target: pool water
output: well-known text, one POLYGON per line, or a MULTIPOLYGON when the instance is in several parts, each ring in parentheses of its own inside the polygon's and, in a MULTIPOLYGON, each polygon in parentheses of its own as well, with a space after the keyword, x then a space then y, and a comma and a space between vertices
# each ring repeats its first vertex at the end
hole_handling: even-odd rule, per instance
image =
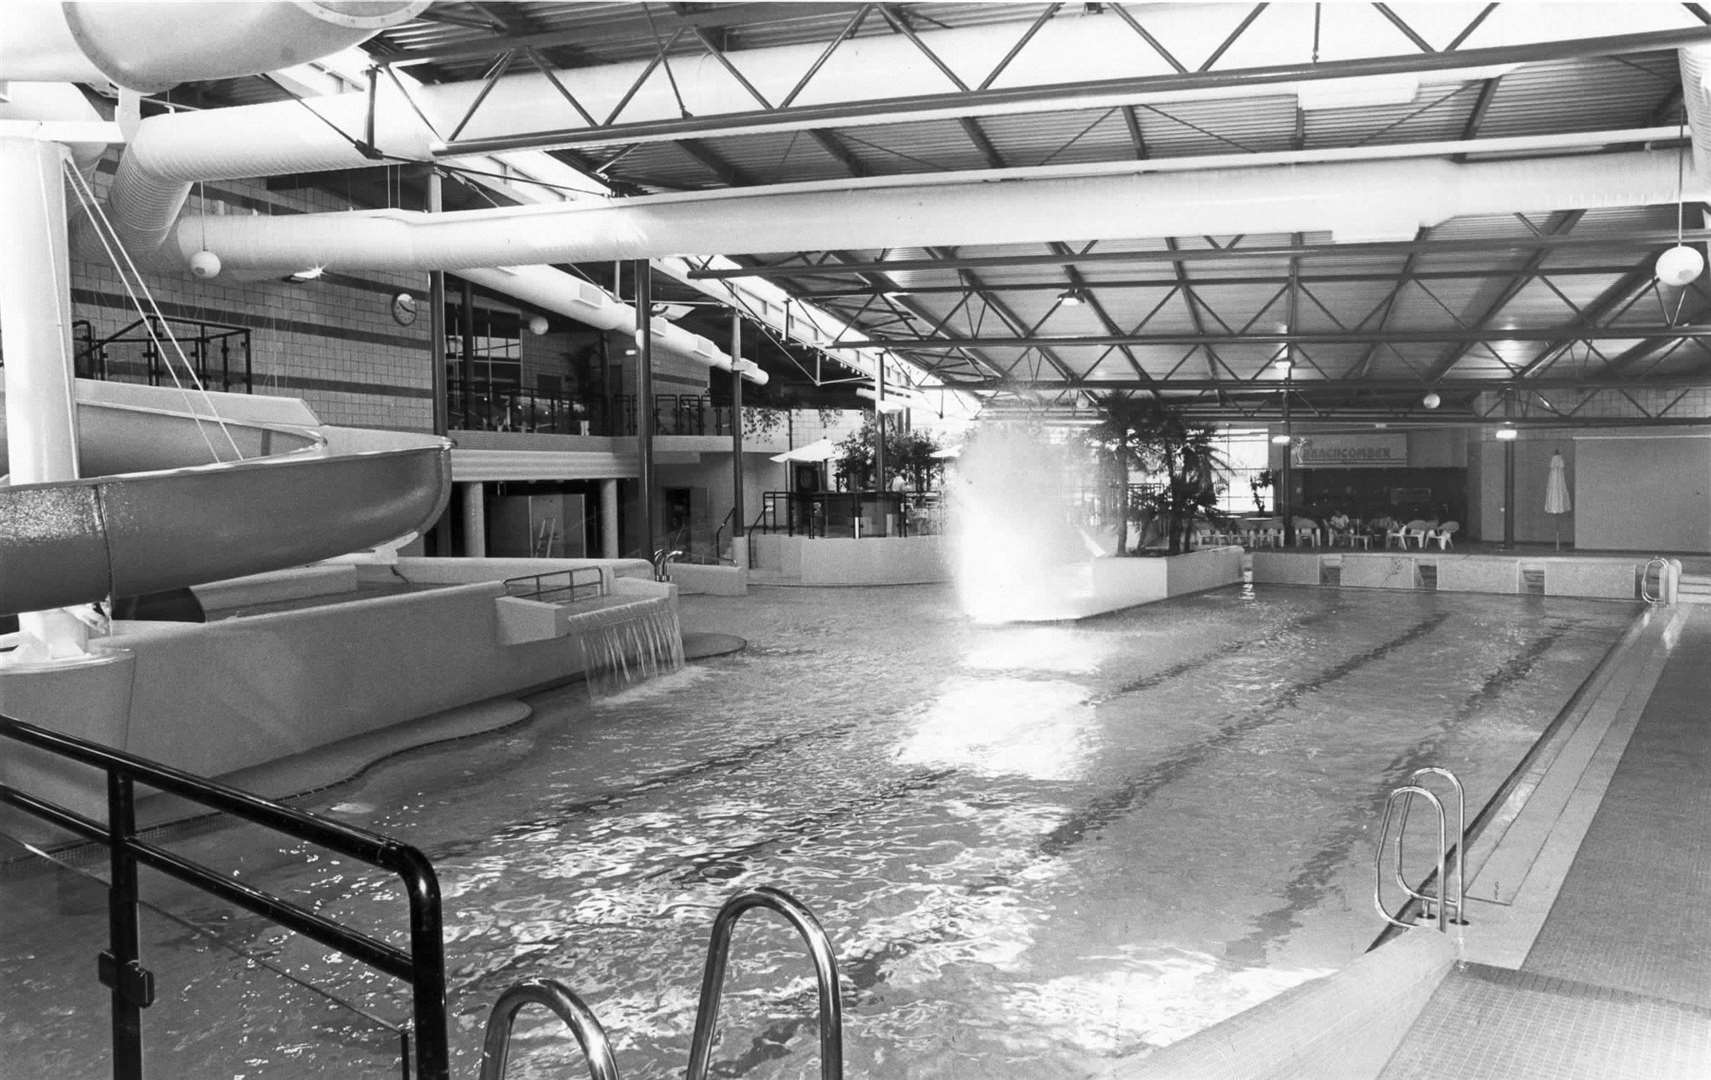
MULTIPOLYGON (((444 895, 455 1076, 474 1076, 487 1008, 521 978, 556 977, 589 1001, 613 1038, 625 1078, 682 1075, 712 913, 738 887, 774 884, 811 906, 831 935, 844 978, 846 1076, 1078 1078, 1167 1043, 1356 957, 1383 927, 1371 904, 1372 842, 1385 794, 1421 764, 1448 766, 1466 783, 1472 815, 1634 618, 1629 604, 1306 588, 1224 589, 1070 625, 977 626, 959 614, 949 587, 865 590, 759 588, 748 598, 683 597, 684 628, 740 634, 750 647, 596 702, 578 685, 538 696, 533 719, 500 733, 403 754, 301 804, 421 846, 437 866, 444 895)), ((144 947, 163 999, 144 1015, 152 1075, 258 1078, 397 1074, 395 1040, 349 1008, 327 1005, 275 971, 329 985, 338 997, 388 1020, 406 1015, 398 985, 328 958, 323 949, 165 884, 144 894, 267 962, 264 969, 151 914, 144 947)), ((9 912, 45 892, 50 912, 18 916, 0 939, 0 1043, 0 1078, 105 1076, 105 1006, 92 972, 104 921, 96 898, 37 880, 0 891, 9 912)), ((767 912, 752 912, 737 930, 714 1074, 768 1079, 818 1076, 812 971, 793 933, 767 912)), ((403 903, 385 878, 236 829, 193 828, 176 843, 273 890, 298 889, 326 914, 402 929, 403 903)), ((586 1076, 573 1042, 544 1012, 520 1017, 510 1076, 586 1076)))

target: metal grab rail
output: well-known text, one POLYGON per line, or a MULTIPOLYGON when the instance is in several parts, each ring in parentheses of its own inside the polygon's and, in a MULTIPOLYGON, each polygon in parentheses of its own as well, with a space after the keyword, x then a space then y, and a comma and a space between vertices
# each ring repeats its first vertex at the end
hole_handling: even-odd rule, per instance
MULTIPOLYGON (((1444 877, 1444 870, 1440 870, 1438 881, 1439 892, 1444 894, 1443 904, 1454 909, 1449 921, 1457 925, 1465 925, 1465 852, 1466 818, 1465 791, 1460 781, 1450 770, 1440 767, 1421 767, 1410 774, 1406 783, 1422 787, 1421 781, 1430 776, 1441 777, 1448 781, 1454 793, 1456 805, 1456 817, 1454 853, 1454 901, 1448 899, 1449 880, 1444 877)), ((1408 812, 1413 800, 1409 799, 1403 802, 1398 828, 1398 882, 1411 897, 1422 902, 1429 917, 1431 904, 1441 897, 1414 891, 1401 877, 1401 843, 1406 833, 1408 812)), ((1444 847, 1445 857, 1449 856, 1449 847, 1444 847)))
POLYGON ((843 1073, 841 1016, 842 1008, 836 960, 827 935, 811 911, 784 891, 765 886, 739 892, 724 903, 713 926, 693 1035, 687 1080, 706 1080, 719 1009, 732 932, 738 919, 752 908, 765 907, 775 911, 792 924, 807 945, 814 964, 818 986, 821 1061, 820 1080, 841 1080, 843 1073))
MULTIPOLYGON (((1374 900, 1380 915, 1392 925, 1409 929, 1411 925, 1391 915, 1383 902, 1384 868, 1384 846, 1389 837, 1392 818, 1398 801, 1409 801, 1416 795, 1425 798, 1437 813, 1439 828, 1437 879, 1441 883, 1445 880, 1446 858, 1446 819, 1441 801, 1426 788, 1415 785, 1406 785, 1394 789, 1387 798, 1377 846, 1374 900)), ((1402 868, 1402 833, 1399 828, 1397 833, 1395 873, 1397 881, 1410 896, 1419 899, 1425 899, 1405 884, 1402 868)), ((1439 931, 1447 931, 1447 905, 1440 904, 1437 918, 1439 931)))
POLYGON ((505 579, 502 583, 508 595, 521 599, 530 599, 553 603, 573 602, 588 597, 603 597, 609 592, 604 573, 597 567, 579 567, 533 575, 526 575, 505 579), (564 584, 553 584, 559 579, 563 579, 564 584))
POLYGON ((110 854, 109 911, 110 943, 99 964, 100 981, 111 990, 113 1071, 116 1080, 139 1080, 143 1076, 141 1009, 153 1003, 153 976, 140 962, 138 868, 142 864, 314 940, 411 985, 417 1080, 447 1080, 449 1071, 440 893, 434 870, 420 850, 381 835, 299 811, 189 773, 0 715, 0 737, 106 772, 108 820, 106 824, 1 783, 0 801, 68 832, 107 845, 110 854), (136 837, 134 786, 137 782, 399 875, 408 899, 410 919, 409 948, 405 951, 136 837))
POLYGON ((480 1080, 502 1080, 507 1068, 511 1038, 516 1015, 527 1005, 539 1004, 553 1011, 572 1031, 588 1063, 592 1080, 619 1080, 619 1073, 606 1032, 589 1007, 569 989, 554 980, 530 980, 513 986, 502 994, 490 1011, 483 1040, 483 1053, 479 1075, 480 1080))
POLYGON ((1641 572, 1639 580, 1639 593, 1642 600, 1652 605, 1673 604, 1676 597, 1675 578, 1679 573, 1679 565, 1677 561, 1661 557, 1653 557, 1646 563, 1641 572), (1652 593, 1647 586, 1655 570, 1658 592, 1652 593))

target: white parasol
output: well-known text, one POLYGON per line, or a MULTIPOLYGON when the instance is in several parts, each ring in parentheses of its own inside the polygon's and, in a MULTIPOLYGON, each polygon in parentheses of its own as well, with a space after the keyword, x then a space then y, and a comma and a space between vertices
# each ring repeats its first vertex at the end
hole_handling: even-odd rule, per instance
POLYGON ((1553 517, 1556 528, 1556 547, 1560 551, 1560 515, 1568 513, 1572 510, 1572 502, 1565 475, 1566 467, 1560 451, 1552 454, 1550 463, 1545 504, 1545 512, 1553 517))
POLYGON ((813 463, 822 462, 836 456, 837 450, 835 446, 829 439, 822 438, 802 447, 796 448, 771 457, 770 460, 777 463, 796 462, 813 463))

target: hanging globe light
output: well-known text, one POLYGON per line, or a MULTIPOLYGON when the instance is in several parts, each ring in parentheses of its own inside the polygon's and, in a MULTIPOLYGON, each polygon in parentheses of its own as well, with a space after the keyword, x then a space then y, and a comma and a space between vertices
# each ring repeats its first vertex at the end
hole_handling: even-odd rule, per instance
POLYGON ((1438 408, 1441 403, 1441 396, 1436 392, 1429 392, 1423 397, 1422 402, 1423 406, 1428 410, 1438 408))
POLYGON ((1705 257, 1695 248, 1679 244, 1663 252, 1656 261, 1655 270, 1657 279, 1664 284, 1676 287, 1685 286, 1698 278, 1705 268, 1705 257))

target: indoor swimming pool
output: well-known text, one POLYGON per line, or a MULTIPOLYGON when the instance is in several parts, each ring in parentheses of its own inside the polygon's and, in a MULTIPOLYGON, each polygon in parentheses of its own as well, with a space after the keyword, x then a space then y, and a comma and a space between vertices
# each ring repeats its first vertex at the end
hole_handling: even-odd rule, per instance
MULTIPOLYGON (((684 629, 739 634, 750 646, 597 702, 578 684, 535 697, 533 718, 497 733, 401 754, 296 804, 410 842, 435 862, 444 898, 455 1076, 475 1077, 485 1013, 501 992, 522 978, 556 977, 587 1000, 611 1034, 624 1077, 650 1080, 683 1074, 709 928, 718 905, 738 887, 773 884, 812 907, 831 936, 843 973, 848 1077, 1080 1078, 1174 1040, 1359 955, 1383 927, 1371 904, 1372 842, 1386 793, 1421 764, 1449 767, 1465 781, 1472 815, 1635 618, 1632 604, 1288 587, 1224 589, 1074 624, 977 626, 958 613, 949 587, 858 589, 760 588, 745 598, 683 597, 684 629)), ((407 1013, 401 988, 254 919, 147 876, 144 895, 172 913, 146 915, 143 950, 161 999, 143 1014, 150 1074, 189 1079, 399 1075, 395 1022, 407 1013)), ((105 1077, 107 1012, 94 961, 106 928, 99 892, 67 873, 13 870, 0 877, 0 1079, 105 1077)), ((818 1076, 812 972, 794 934, 763 912, 738 928, 713 1075, 761 1080, 818 1076)), ((296 891, 324 913, 402 932, 402 903, 388 879, 233 829, 185 826, 160 839, 276 891, 296 891)), ((578 1052, 555 1020, 530 1012, 520 1020, 510 1076, 585 1076, 578 1052)))

